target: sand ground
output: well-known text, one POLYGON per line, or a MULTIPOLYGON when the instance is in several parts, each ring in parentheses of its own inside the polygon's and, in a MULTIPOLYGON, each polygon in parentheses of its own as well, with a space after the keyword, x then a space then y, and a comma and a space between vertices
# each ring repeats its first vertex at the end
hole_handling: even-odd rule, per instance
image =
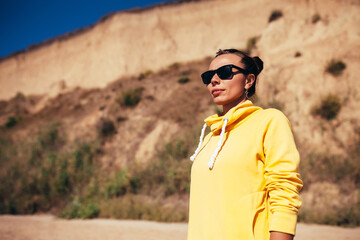
MULTIPOLYGON (((22 216, 0 215, 0 240, 58 240, 62 239, 71 240, 109 240, 113 239, 122 240, 185 240, 187 231, 187 224, 181 223, 161 223, 145 221, 121 220, 100 219, 86 220, 67 220, 55 218, 54 216, 48 215, 22 216)), ((299 223, 297 229, 297 233, 296 240, 319 240, 323 239, 330 240, 360 240, 360 227, 356 228, 345 228, 330 226, 304 224, 299 223)))

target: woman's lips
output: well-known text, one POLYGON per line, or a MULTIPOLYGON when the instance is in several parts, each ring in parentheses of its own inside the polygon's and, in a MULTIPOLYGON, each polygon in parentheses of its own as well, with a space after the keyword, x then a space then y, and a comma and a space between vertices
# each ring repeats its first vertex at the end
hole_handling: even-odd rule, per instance
POLYGON ((212 94, 215 98, 216 97, 221 94, 222 91, 225 91, 222 89, 214 89, 212 90, 212 94))

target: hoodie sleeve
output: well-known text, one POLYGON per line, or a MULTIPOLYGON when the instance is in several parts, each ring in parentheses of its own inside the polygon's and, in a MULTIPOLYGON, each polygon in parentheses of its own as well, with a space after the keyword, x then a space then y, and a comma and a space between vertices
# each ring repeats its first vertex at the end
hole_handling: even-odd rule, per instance
POLYGON ((269 231, 275 231, 287 233, 295 235, 298 209, 301 207, 301 201, 299 192, 303 184, 298 173, 299 160, 299 154, 296 148, 289 121, 280 111, 273 109, 268 109, 269 117, 270 117, 267 123, 265 132, 263 138, 263 144, 265 161, 265 187, 269 197, 270 221, 269 231))

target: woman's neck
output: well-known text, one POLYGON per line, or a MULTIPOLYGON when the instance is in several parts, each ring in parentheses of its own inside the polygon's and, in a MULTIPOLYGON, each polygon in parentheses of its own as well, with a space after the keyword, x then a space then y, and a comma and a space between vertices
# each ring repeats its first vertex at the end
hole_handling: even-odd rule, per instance
POLYGON ((237 100, 225 105, 223 105, 223 111, 221 115, 224 115, 232 108, 239 105, 240 104, 241 104, 247 100, 246 97, 242 97, 237 100))

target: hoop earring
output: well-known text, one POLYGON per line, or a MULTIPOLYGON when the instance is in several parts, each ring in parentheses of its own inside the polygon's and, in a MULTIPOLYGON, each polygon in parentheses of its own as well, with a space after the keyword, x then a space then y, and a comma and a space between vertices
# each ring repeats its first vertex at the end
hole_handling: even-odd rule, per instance
POLYGON ((249 98, 248 93, 249 95, 248 90, 245 90, 246 99, 247 99, 249 98))

